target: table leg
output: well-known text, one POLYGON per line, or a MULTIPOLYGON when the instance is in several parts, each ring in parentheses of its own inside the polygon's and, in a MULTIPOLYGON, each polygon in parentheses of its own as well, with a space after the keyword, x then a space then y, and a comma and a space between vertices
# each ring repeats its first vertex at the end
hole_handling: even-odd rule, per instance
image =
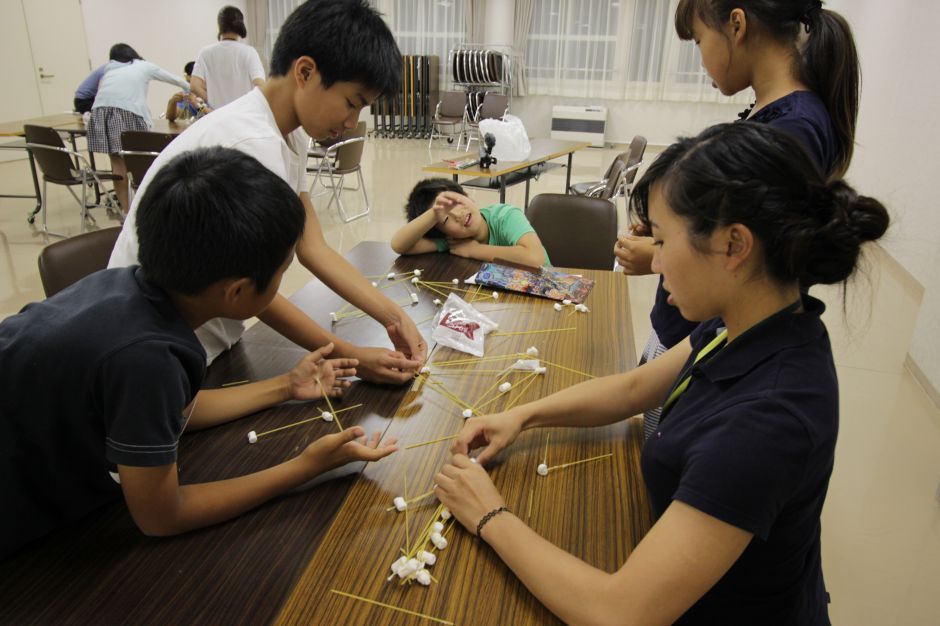
POLYGON ((564 193, 567 194, 570 192, 571 182, 571 173, 573 157, 573 152, 568 152, 567 166, 566 183, 564 193))
POLYGON ((31 150, 27 148, 27 152, 37 204, 33 211, 29 215, 27 219, 29 225, 33 223, 36 215, 40 212, 42 204, 41 195, 38 178, 36 167, 33 154, 31 150))
POLYGON ((530 188, 531 173, 532 169, 531 166, 527 168, 527 173, 525 185, 525 200, 523 209, 526 210, 529 204, 530 188))
POLYGON ((506 193, 506 176, 500 176, 500 203, 503 204, 505 203, 506 193))
POLYGON ((454 183, 458 182, 458 176, 457 174, 453 174, 452 177, 454 183))

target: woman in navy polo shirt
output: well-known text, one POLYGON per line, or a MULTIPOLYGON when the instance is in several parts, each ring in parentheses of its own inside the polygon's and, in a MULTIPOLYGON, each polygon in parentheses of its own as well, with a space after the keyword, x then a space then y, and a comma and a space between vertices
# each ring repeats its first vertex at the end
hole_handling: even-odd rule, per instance
POLYGON ((662 273, 670 301, 690 320, 711 320, 663 356, 627 373, 595 379, 501 414, 470 419, 454 445, 454 458, 436 477, 436 494, 468 530, 484 538, 536 597, 565 622, 618 623, 829 624, 820 555, 820 517, 832 468, 838 424, 838 386, 821 302, 800 291, 800 285, 841 283, 853 273, 863 244, 881 238, 888 225, 887 211, 876 200, 859 196, 844 182, 827 183, 797 140, 770 126, 746 122, 716 126, 667 148, 639 182, 630 202, 641 220, 650 226, 657 245, 653 269, 662 273), (521 430, 542 426, 597 426, 613 423, 661 404, 665 408, 660 426, 643 448, 642 467, 656 522, 619 571, 608 575, 545 541, 508 510, 482 465, 513 441, 521 430), (466 456, 470 449, 482 446, 477 465, 466 456))

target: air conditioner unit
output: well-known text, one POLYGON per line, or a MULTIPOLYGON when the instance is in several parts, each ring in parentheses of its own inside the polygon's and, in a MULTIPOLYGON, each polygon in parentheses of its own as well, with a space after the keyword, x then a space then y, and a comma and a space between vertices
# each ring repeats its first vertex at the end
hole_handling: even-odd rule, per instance
POLYGON ((551 139, 591 142, 592 147, 605 147, 605 132, 607 113, 607 108, 599 106, 552 106, 552 124, 551 139))

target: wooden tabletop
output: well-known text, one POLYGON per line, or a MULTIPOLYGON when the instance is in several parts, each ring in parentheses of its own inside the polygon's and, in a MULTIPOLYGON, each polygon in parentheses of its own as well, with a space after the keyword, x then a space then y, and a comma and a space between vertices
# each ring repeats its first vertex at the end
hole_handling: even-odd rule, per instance
MULTIPOLYGON (((34 125, 54 128, 59 131, 83 135, 88 131, 80 114, 66 113, 10 122, 0 124, 0 136, 24 136, 24 125, 34 125)), ((190 123, 184 122, 172 122, 162 118, 152 119, 152 126, 151 131, 156 132, 174 134, 179 134, 189 127, 190 123)))
POLYGON ((590 146, 590 143, 548 139, 532 139, 529 157, 525 161, 511 162, 500 162, 488 169, 482 169, 478 165, 461 169, 452 167, 441 161, 422 167, 423 171, 453 175, 468 175, 486 177, 496 177, 527 168, 527 167, 567 155, 590 146))
MULTIPOLYGON (((178 537, 151 539, 141 535, 121 502, 107 506, 80 523, 52 535, 0 564, 0 623, 254 623, 413 624, 420 620, 331 593, 332 588, 463 624, 552 623, 553 619, 486 546, 456 526, 447 531, 450 544, 431 571, 440 582, 427 588, 384 580, 404 541, 404 515, 385 511, 409 477, 409 497, 430 489, 433 474, 447 457, 448 443, 405 450, 404 445, 456 433, 462 425, 459 407, 427 387, 392 387, 359 382, 335 408, 365 405, 342 413, 343 426, 358 425, 402 439, 402 449, 377 464, 344 468, 346 475, 274 501, 229 522, 178 537)), ((612 458, 568 468, 541 478, 534 471, 544 454, 546 430, 525 433, 491 470, 512 511, 525 515, 538 533, 594 565, 611 572, 620 566, 651 523, 638 463, 643 429, 636 419, 612 427, 588 430, 552 429, 547 462, 554 465, 610 452, 612 458)), ((592 313, 554 312, 551 301, 514 294, 474 305, 500 323, 500 331, 575 328, 541 334, 488 336, 486 355, 505 355, 537 345, 543 359, 597 376, 635 366, 627 282, 613 272, 581 271, 598 282, 586 302, 592 313)), ((186 435, 179 444, 180 483, 216 480, 256 471, 295 456, 306 444, 339 427, 319 420, 248 444, 245 435, 297 422, 324 409, 322 402, 283 405, 219 427, 186 435)), ((205 387, 280 374, 295 364, 305 353, 260 323, 210 368, 205 387)), ((479 263, 443 254, 396 258, 386 243, 365 242, 353 249, 347 258, 366 275, 382 276, 422 268, 424 281, 447 281, 472 275, 479 263)), ((476 402, 495 381, 492 374, 449 373, 436 363, 467 355, 440 347, 431 354, 432 377, 468 402, 476 402)), ((342 300, 315 280, 291 299, 321 324, 329 324, 329 312, 342 310, 342 300)), ((368 345, 389 345, 385 330, 369 318, 349 318, 339 320, 333 331, 345 338, 368 345)), ((583 375, 550 365, 547 374, 538 378, 518 399, 524 402, 583 380, 583 375)), ((423 288, 418 305, 405 309, 428 333, 436 295, 423 288)), ((416 534, 434 508, 433 498, 410 510, 410 536, 416 534)), ((409 281, 386 289, 394 301, 408 300, 409 281)), ((520 385, 484 409, 497 411, 524 389, 520 385)))
POLYGON ((46 116, 42 116, 23 120, 0 123, 0 136, 22 136, 25 134, 23 129, 24 125, 33 125, 51 127, 55 128, 58 127, 71 125, 81 121, 81 115, 74 113, 63 113, 46 116))

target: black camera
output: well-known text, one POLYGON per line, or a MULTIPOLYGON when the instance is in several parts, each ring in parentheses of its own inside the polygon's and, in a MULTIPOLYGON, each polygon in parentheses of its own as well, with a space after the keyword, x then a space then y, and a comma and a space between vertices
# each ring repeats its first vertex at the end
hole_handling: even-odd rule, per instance
POLYGON ((497 159, 491 154, 496 142, 495 136, 491 133, 486 133, 484 136, 479 149, 479 165, 481 169, 489 169, 490 166, 497 163, 497 159))

